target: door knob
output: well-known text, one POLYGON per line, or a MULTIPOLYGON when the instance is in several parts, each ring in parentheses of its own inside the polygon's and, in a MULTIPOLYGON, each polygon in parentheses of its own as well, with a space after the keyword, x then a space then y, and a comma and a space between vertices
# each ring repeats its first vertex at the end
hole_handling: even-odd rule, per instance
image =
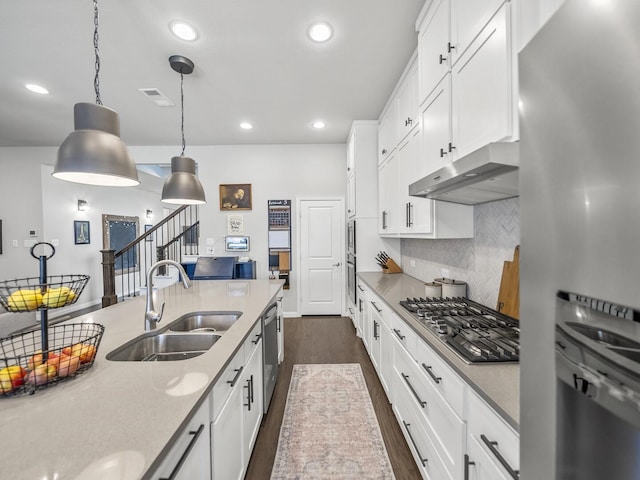
POLYGON ((337 267, 341 265, 341 262, 336 263, 332 265, 336 267, 337 267))

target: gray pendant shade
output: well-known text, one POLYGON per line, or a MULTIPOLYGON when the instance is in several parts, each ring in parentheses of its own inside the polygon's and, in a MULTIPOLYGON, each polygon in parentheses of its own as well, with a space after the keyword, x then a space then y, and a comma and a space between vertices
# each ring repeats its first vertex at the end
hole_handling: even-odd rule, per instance
POLYGON ((183 156, 179 156, 171 158, 171 167, 172 173, 166 181, 163 187, 162 196, 161 200, 166 203, 177 204, 202 204, 206 203, 204 190, 199 180, 196 175, 196 162, 191 158, 183 156))
POLYGON ((67 137, 59 148, 56 163, 54 167, 53 176, 60 179, 78 183, 109 186, 132 186, 140 184, 135 164, 120 136, 119 120, 118 115, 114 110, 101 105, 89 103, 79 103, 74 106, 74 122, 75 130, 67 137))

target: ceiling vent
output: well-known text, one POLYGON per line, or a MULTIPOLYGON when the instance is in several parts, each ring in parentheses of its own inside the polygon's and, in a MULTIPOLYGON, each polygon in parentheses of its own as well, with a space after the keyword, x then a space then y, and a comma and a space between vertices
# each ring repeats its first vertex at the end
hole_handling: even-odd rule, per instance
POLYGON ((156 88, 142 88, 138 89, 143 95, 155 104, 160 107, 172 107, 176 105, 172 101, 156 88))

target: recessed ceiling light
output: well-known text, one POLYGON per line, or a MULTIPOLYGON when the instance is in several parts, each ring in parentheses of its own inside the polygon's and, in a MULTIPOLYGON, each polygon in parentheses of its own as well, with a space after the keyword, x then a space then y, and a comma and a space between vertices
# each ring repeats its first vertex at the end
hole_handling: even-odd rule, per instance
POLYGON ((180 21, 175 21, 170 23, 169 27, 173 34, 179 38, 186 41, 193 41, 198 38, 198 34, 196 30, 190 25, 184 22, 180 21))
POLYGON ((240 128, 247 130, 249 130, 253 128, 253 125, 250 123, 246 122, 242 122, 240 125, 240 128))
POLYGON ((312 25, 309 29, 309 35, 312 40, 316 42, 324 42, 328 40, 332 37, 333 30, 330 24, 323 22, 319 22, 312 25))
POLYGON ((49 94, 49 91, 45 88, 39 85, 33 84, 26 84, 25 86, 29 91, 40 94, 44 95, 49 94))
POLYGON ((312 125, 313 128, 318 129, 322 129, 326 127, 326 123, 323 121, 315 121, 312 125))

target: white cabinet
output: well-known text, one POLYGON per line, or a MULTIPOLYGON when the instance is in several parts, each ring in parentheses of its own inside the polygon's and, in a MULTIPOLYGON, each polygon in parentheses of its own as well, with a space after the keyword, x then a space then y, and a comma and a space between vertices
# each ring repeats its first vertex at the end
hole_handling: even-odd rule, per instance
POLYGON ((171 450, 165 457, 163 461, 151 478, 159 480, 171 478, 177 480, 204 479, 211 478, 210 449, 210 399, 207 398, 189 422, 174 444, 171 450))
POLYGON ((415 57, 413 62, 409 64, 407 73, 399 87, 397 97, 398 121, 397 125, 398 133, 397 138, 400 142, 403 139, 418 126, 419 122, 418 107, 418 66, 415 57))
POLYGON ((367 313, 367 289, 363 286, 362 282, 358 278, 357 285, 357 327, 357 335, 364 339, 364 329, 365 331, 364 323, 366 319, 367 313))
POLYGON ((423 167, 423 162, 419 154, 420 127, 416 127, 401 144, 397 150, 398 166, 399 204, 400 224, 398 230, 400 234, 410 234, 414 233, 429 234, 433 232, 433 211, 434 203, 431 199, 409 196, 409 185, 419 177, 425 176, 427 173, 423 167))
POLYGON ((239 383, 242 371, 235 369, 232 378, 222 377, 220 381, 227 382, 230 394, 226 402, 222 407, 219 414, 212 424, 212 471, 214 480, 236 480, 244 478, 243 438, 242 419, 243 413, 242 398, 243 390, 241 384, 239 383))
POLYGON ((423 102, 449 70, 449 53, 451 49, 451 42, 450 38, 451 26, 450 17, 451 13, 450 0, 434 0, 421 14, 418 21, 418 50, 419 66, 418 70, 419 78, 419 104, 423 102))
POLYGON ((350 298, 347 298, 347 314, 351 320, 355 330, 356 330, 357 333, 358 326, 357 311, 357 307, 355 306, 350 298))
POLYGON ((282 304, 282 290, 278 293, 277 302, 277 330, 278 352, 278 363, 280 364, 284 359, 284 320, 282 304))
POLYGON ((515 139, 514 132, 517 115, 515 111, 516 103, 513 63, 515 58, 512 52, 510 4, 506 3, 475 39, 452 69, 452 139, 454 160, 474 151, 491 142, 515 139))
POLYGON ((378 163, 381 163, 395 148, 397 141, 397 119, 398 117, 397 102, 393 101, 388 104, 387 108, 379 119, 378 136, 378 163))
POLYGON ((378 122, 374 121, 354 121, 349 134, 347 144, 347 218, 376 218, 376 205, 377 191, 376 187, 377 165, 378 122))
POLYGON ((212 476, 214 480, 240 479, 244 477, 262 418, 263 406, 262 370, 263 366, 262 349, 262 323, 258 321, 213 388, 211 436, 211 452, 212 476))
POLYGON ((263 383, 262 360, 262 340, 260 339, 256 344, 254 349, 247 361, 242 380, 243 396, 242 406, 243 408, 243 451, 244 468, 246 469, 258 434, 263 414, 263 383))
POLYGON ((379 167, 378 176, 378 183, 379 235, 398 234, 400 217, 399 214, 398 191, 398 161, 395 150, 393 151, 379 167))
POLYGON ((419 61, 422 136, 420 156, 428 166, 427 174, 447 165, 491 142, 517 140, 517 85, 510 2, 505 3, 501 0, 490 0, 483 2, 468 0, 443 0, 433 2, 424 14, 420 24, 419 61), (447 57, 446 65, 436 69, 433 65, 436 52, 447 57), (448 11, 451 20, 449 33, 443 32, 439 21, 444 21, 448 11), (429 33, 433 28, 439 34, 437 42, 429 33), (440 20, 434 25, 434 18, 440 20))
POLYGON ((451 163, 453 157, 452 152, 453 146, 452 142, 451 101, 451 76, 448 72, 427 98, 422 107, 420 115, 422 128, 420 140, 420 158, 422 162, 422 167, 419 174, 414 177, 413 182, 451 163))
POLYGON ((477 394, 470 392, 468 399, 469 406, 468 419, 468 452, 465 458, 465 470, 469 472, 468 478, 475 480, 513 479, 519 468, 519 435, 498 416, 477 394))

